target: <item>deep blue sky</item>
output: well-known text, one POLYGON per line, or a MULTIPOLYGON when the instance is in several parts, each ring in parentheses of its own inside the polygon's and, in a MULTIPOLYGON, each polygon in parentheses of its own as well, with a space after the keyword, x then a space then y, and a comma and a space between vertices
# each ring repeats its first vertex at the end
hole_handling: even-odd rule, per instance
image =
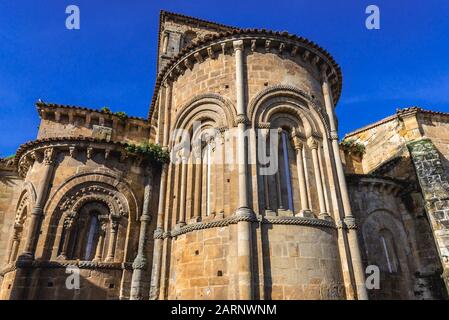
POLYGON ((146 117, 154 83, 159 10, 163 9, 239 27, 257 27, 290 32, 307 37, 327 49, 341 66, 343 71, 343 95, 337 107, 341 135, 395 112, 396 108, 416 105, 435 110, 449 112, 449 0, 374 0, 370 1, 326 0, 228 0, 224 1, 202 0, 129 0, 56 0, 10 1, 2 0, 0 6, 0 157, 12 154, 20 144, 35 138, 39 119, 34 104, 38 98, 50 102, 100 108, 107 105, 114 111, 124 111, 131 115, 146 117), (370 4, 379 5, 381 12, 381 31, 370 31, 365 28, 365 7, 370 4), (65 7, 70 4, 78 5, 81 12, 81 30, 72 31, 65 28, 65 7))

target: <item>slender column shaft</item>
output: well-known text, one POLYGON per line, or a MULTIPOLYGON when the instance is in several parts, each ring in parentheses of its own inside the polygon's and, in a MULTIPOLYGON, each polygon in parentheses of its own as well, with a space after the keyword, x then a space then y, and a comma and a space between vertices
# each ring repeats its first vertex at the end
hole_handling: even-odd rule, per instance
POLYGON ((60 255, 59 257, 63 259, 67 259, 67 253, 70 240, 70 239, 72 228, 66 228, 64 236, 63 243, 60 255))
POLYGON ((112 262, 114 261, 116 244, 117 240, 118 222, 114 220, 112 220, 111 223, 110 233, 108 250, 107 257, 107 261, 112 262))
MULTIPOLYGON (((322 86, 326 109, 329 119, 330 130, 332 147, 340 192, 344 213, 344 223, 349 222, 355 225, 349 198, 345 177, 341 160, 338 139, 338 133, 336 127, 332 99, 326 74, 323 71, 323 78, 324 80, 322 86)), ((357 295, 357 299, 364 300, 368 299, 368 294, 365 285, 365 276, 356 230, 355 228, 349 228, 348 233, 348 239, 351 258, 354 274, 357 295)))
MULTIPOLYGON (((278 202, 278 209, 284 209, 283 201, 282 196, 282 185, 281 172, 281 168, 283 168, 283 162, 279 161, 278 164, 278 168, 275 175, 276 181, 277 200, 278 202)), ((279 148, 283 148, 282 139, 281 141, 282 132, 280 129, 278 132, 278 155, 283 157, 283 152, 279 152, 280 150, 279 148)), ((284 160, 283 158, 281 159, 284 160)))
POLYGON ((308 201, 306 184, 304 171, 303 156, 302 157, 303 144, 296 137, 296 141, 294 141, 294 146, 296 153, 296 162, 297 166, 298 180, 300 195, 300 201, 301 211, 306 211, 310 210, 308 201))
MULTIPOLYGON (((244 89, 243 43, 242 39, 233 42, 236 66, 236 84, 238 123, 238 143, 237 147, 238 157, 239 187, 239 208, 237 211, 237 215, 250 218, 253 214, 249 204, 248 190, 247 171, 247 159, 245 143, 246 113, 244 89)), ((251 222, 247 221, 239 221, 237 228, 238 248, 238 276, 239 298, 242 300, 251 300, 253 297, 251 246, 251 222)))
POLYGON ((203 169, 202 162, 201 151, 200 149, 200 154, 197 160, 198 162, 200 162, 195 165, 195 192, 194 198, 195 200, 194 211, 193 222, 197 222, 201 216, 202 198, 202 173, 203 169))
POLYGON ((180 198, 179 215, 178 224, 183 225, 185 224, 186 208, 186 204, 187 174, 187 158, 183 157, 182 159, 182 163, 180 164, 181 168, 181 179, 180 198))
POLYGON ((163 146, 166 147, 168 146, 169 139, 170 119, 171 107, 172 89, 172 85, 173 84, 170 83, 166 84, 165 104, 164 117, 164 125, 163 142, 163 146))
POLYGON ((105 230, 103 230, 103 226, 100 228, 102 229, 99 234, 99 237, 96 249, 94 261, 101 261, 102 259, 103 250, 104 246, 105 234, 105 230))
MULTIPOLYGON (((167 165, 163 165, 160 186, 160 191, 158 207, 158 212, 156 225, 156 229, 154 233, 154 245, 152 265, 152 269, 150 289, 150 300, 154 300, 158 298, 159 292, 160 281, 162 258, 162 251, 163 239, 156 235, 160 235, 163 233, 164 213, 164 207, 166 194, 167 172, 168 168, 167 165)), ((137 292, 134 296, 140 296, 137 292)))
POLYGON ((312 159, 314 171, 315 180, 317 191, 318 198, 319 202, 319 206, 320 214, 322 214, 326 212, 325 204, 324 195, 322 184, 321 173, 319 165, 318 154, 318 144, 316 140, 312 139, 310 140, 309 141, 309 147, 311 148, 312 154, 312 159))
POLYGON ((20 237, 20 228, 16 228, 15 226, 14 231, 14 233, 12 239, 12 243, 10 249, 10 250, 8 253, 8 263, 12 262, 16 259, 17 255, 18 248, 20 237))

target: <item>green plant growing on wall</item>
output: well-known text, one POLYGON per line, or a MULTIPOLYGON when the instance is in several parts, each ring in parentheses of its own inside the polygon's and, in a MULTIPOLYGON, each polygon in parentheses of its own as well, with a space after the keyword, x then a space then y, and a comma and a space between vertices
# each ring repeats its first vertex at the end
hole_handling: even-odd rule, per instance
POLYGON ((340 142, 340 145, 343 150, 349 154, 357 155, 362 156, 365 152, 365 145, 353 139, 348 139, 340 142))
POLYGON ((163 164, 169 162, 169 155, 168 151, 164 150, 161 146, 157 144, 153 144, 146 142, 139 145, 131 144, 126 144, 125 150, 131 154, 142 155, 146 157, 152 161, 159 164, 163 164))
POLYGON ((115 115, 122 119, 123 120, 127 119, 128 117, 128 116, 125 112, 119 111, 120 112, 115 112, 114 115, 115 115))
POLYGON ((112 113, 109 107, 105 106, 102 108, 101 107, 101 111, 105 113, 111 114, 112 113))

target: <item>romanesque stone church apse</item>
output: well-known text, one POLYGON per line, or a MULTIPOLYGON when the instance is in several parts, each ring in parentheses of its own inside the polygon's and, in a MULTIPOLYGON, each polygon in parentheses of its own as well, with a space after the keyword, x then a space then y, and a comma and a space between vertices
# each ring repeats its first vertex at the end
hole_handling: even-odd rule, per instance
POLYGON ((448 114, 429 111, 416 107, 398 109, 396 114, 347 135, 340 141, 335 110, 342 90, 342 71, 331 55, 312 41, 286 32, 236 28, 164 11, 160 15, 157 77, 147 120, 108 110, 98 110, 37 101, 36 108, 41 120, 36 140, 21 145, 14 156, 0 161, 0 299, 400 299, 440 299, 447 297, 449 244, 448 114), (380 274, 380 288, 370 288, 365 282, 374 265, 380 274), (68 288, 66 282, 73 269, 80 274, 80 288, 68 288))

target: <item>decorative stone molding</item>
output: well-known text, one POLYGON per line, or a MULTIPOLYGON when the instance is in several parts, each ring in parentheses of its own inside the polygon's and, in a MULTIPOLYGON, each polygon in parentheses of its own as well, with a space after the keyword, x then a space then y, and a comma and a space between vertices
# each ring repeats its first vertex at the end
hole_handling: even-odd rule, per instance
POLYGON ((183 60, 187 59, 194 60, 198 63, 202 63, 205 57, 210 59, 214 59, 215 55, 211 53, 220 48, 223 55, 227 54, 227 49, 228 44, 235 49, 239 50, 240 44, 234 48, 233 42, 240 41, 243 49, 246 42, 251 48, 251 52, 255 52, 258 45, 262 46, 266 52, 274 52, 282 56, 285 50, 290 50, 290 57, 294 58, 296 55, 301 54, 302 60, 305 64, 305 67, 310 69, 311 74, 315 74, 320 78, 320 70, 322 65, 327 65, 330 72, 328 74, 335 105, 340 97, 341 89, 341 72, 339 67, 328 53, 323 49, 308 40, 285 33, 277 33, 269 31, 257 30, 235 30, 231 32, 216 35, 198 40, 195 45, 184 48, 179 54, 172 58, 160 73, 157 79, 149 114, 149 118, 152 117, 159 90, 162 84, 168 79, 175 80, 178 75, 183 74, 183 71, 188 68, 183 60))
POLYGON ((355 230, 358 228, 355 217, 349 216, 351 217, 346 217, 343 219, 338 221, 337 224, 337 228, 339 229, 352 230, 350 229, 355 230))
POLYGON ((103 203, 108 207, 111 214, 126 217, 128 216, 128 210, 124 199, 119 199, 122 197, 117 191, 110 189, 104 187, 99 185, 90 185, 92 186, 83 187, 72 193, 70 193, 60 202, 59 209, 65 212, 72 212, 77 213, 84 203, 93 201, 97 201, 103 203))
POLYGON ((235 123, 238 125, 238 124, 242 124, 242 123, 249 126, 250 122, 247 116, 245 115, 237 115, 235 123))
MULTIPOLYGON (((248 115, 249 119, 253 122, 256 127, 261 120, 255 118, 257 113, 257 109, 262 105, 268 101, 275 99, 284 99, 287 101, 291 99, 297 103, 301 101, 301 100, 305 102, 304 105, 306 107, 310 106, 317 111, 319 117, 325 128, 327 133, 330 132, 328 119, 326 114, 321 104, 308 93, 296 87, 288 85, 276 85, 267 88, 258 93, 254 98, 250 101, 248 109, 248 115)), ((312 115, 309 116, 313 117, 312 115)))
POLYGON ((337 228, 334 222, 322 219, 298 217, 258 217, 251 215, 238 215, 218 220, 188 224, 182 227, 173 229, 169 232, 165 232, 162 236, 160 232, 154 234, 154 239, 172 238, 194 231, 228 226, 232 224, 236 224, 240 221, 257 222, 265 224, 301 225, 304 226, 317 227, 321 227, 335 229, 337 228))

